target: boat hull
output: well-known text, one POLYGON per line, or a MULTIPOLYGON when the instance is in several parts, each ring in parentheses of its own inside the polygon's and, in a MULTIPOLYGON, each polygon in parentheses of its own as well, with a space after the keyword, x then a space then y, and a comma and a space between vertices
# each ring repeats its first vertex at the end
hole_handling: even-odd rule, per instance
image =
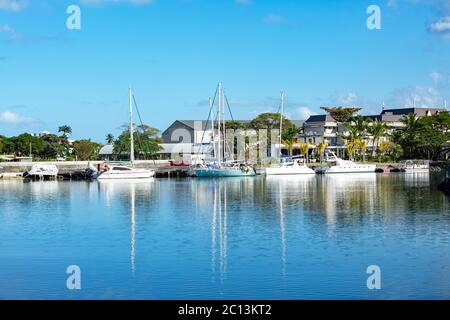
POLYGON ((197 169, 193 170, 193 175, 197 177, 203 178, 220 177, 245 177, 254 176, 256 175, 254 171, 255 170, 242 171, 244 170, 236 169, 197 169))
POLYGON ((276 167, 266 168, 265 170, 265 174, 268 175, 294 175, 311 174, 315 174, 315 171, 305 166, 306 167, 276 167))
POLYGON ((351 173, 375 173, 376 171, 376 165, 362 165, 358 166, 347 167, 335 166, 323 168, 320 168, 316 169, 316 173, 326 174, 330 174, 351 173))
POLYGON ((99 180, 115 180, 124 179, 128 180, 133 179, 146 179, 154 177, 155 173, 154 171, 150 171, 144 170, 146 171, 132 172, 105 172, 101 174, 96 178, 99 180))

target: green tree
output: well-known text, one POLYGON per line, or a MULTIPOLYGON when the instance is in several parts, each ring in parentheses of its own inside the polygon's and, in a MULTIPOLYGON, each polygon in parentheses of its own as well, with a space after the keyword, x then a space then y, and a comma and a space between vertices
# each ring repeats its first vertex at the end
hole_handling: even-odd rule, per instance
POLYGON ((307 143, 300 143, 299 146, 299 150, 301 154, 305 157, 307 164, 309 161, 309 153, 310 145, 307 143))
POLYGON ((344 123, 348 122, 351 117, 357 112, 358 112, 362 109, 358 107, 343 107, 339 106, 341 107, 321 107, 321 109, 325 110, 334 120, 340 123, 344 123))
MULTIPOLYGON (((145 158, 149 158, 155 155, 161 148, 159 144, 162 142, 159 136, 159 130, 155 128, 151 127, 147 125, 141 125, 136 128, 133 135, 135 143, 135 159, 145 158)), ((129 128, 130 127, 124 126, 124 130, 116 140, 113 149, 115 154, 118 155, 125 153, 130 154, 130 144, 131 146, 129 128)))
POLYGON ((326 150, 328 147, 328 142, 325 138, 321 143, 317 144, 317 146, 319 153, 320 159, 320 163, 323 163, 324 154, 326 150))
POLYGON ((419 144, 418 134, 421 128, 421 124, 415 114, 411 113, 403 117, 402 121, 404 125, 402 129, 394 134, 394 141, 401 145, 404 151, 407 158, 413 158, 417 156, 417 151, 419 144))
POLYGON ((107 134, 106 138, 107 144, 113 144, 114 140, 114 136, 110 133, 108 134, 107 134))
POLYGON ((370 127, 369 128, 369 133, 372 137, 373 141, 373 145, 372 156, 375 157, 378 150, 380 139, 386 135, 387 131, 387 124, 376 119, 376 120, 372 122, 370 127))
POLYGON ((450 114, 447 112, 443 112, 430 116, 424 117, 418 120, 418 130, 416 139, 420 147, 426 152, 426 156, 431 159, 437 159, 439 153, 443 150, 443 146, 450 141, 450 114))
POLYGON ((68 138, 69 135, 72 134, 72 129, 71 127, 67 125, 63 125, 58 128, 58 132, 62 132, 64 137, 68 138))
POLYGON ((89 139, 90 140, 79 140, 74 142, 73 145, 73 153, 76 157, 77 160, 82 161, 90 160, 94 160, 98 159, 99 149, 100 151, 101 146, 100 144, 93 142, 89 139))
POLYGON ((358 139, 356 141, 357 146, 357 150, 358 148, 362 157, 364 163, 366 160, 366 154, 368 146, 368 144, 366 140, 358 139))
POLYGON ((9 150, 13 153, 19 156, 29 155, 31 150, 32 155, 39 155, 44 149, 44 142, 39 138, 31 135, 27 133, 25 133, 18 136, 10 138, 10 142, 14 145, 14 150, 9 150))
POLYGON ((40 157, 47 159, 55 159, 59 157, 65 157, 68 155, 70 146, 66 138, 64 137, 60 137, 54 134, 48 134, 41 137, 40 139, 43 141, 44 145, 42 152, 40 153, 40 157))

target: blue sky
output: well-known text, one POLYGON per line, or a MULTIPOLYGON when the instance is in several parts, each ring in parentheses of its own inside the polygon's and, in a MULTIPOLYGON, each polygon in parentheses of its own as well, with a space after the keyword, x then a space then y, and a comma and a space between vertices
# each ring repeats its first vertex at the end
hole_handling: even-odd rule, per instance
POLYGON ((387 107, 410 107, 415 96, 417 106, 442 106, 444 99, 450 100, 450 0, 331 0, 327 1, 267 0, 96 0, 70 1, 0 0, 0 134, 11 135, 23 132, 56 131, 60 124, 72 125, 74 138, 92 138, 101 142, 109 131, 116 135, 127 118, 128 86, 132 84, 145 123, 164 130, 174 119, 201 119, 208 115, 208 100, 219 80, 224 84, 235 118, 249 119, 262 112, 277 110, 279 93, 285 90, 288 116, 295 119, 304 119, 310 114, 321 113, 320 107, 326 105, 358 105, 364 108, 363 114, 379 113, 384 100, 387 107), (366 26, 367 8, 371 3, 381 7, 382 30, 369 30, 366 26), (72 3, 81 7, 81 30, 66 29, 67 8, 72 3))

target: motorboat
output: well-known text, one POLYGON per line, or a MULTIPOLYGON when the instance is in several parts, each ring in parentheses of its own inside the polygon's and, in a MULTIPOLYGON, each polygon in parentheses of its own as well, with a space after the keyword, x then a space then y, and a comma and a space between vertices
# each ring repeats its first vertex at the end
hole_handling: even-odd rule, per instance
POLYGON ((427 173, 431 170, 430 169, 429 161, 423 160, 406 160, 400 169, 402 172, 409 173, 427 173))
POLYGON ((30 170, 29 170, 23 175, 25 178, 30 177, 37 177, 41 178, 48 177, 55 177, 57 176, 59 171, 58 169, 55 165, 47 164, 34 164, 31 168, 30 170))
POLYGON ((359 164, 349 160, 344 160, 339 158, 331 151, 331 156, 328 160, 329 166, 319 167, 315 169, 316 173, 324 174, 341 173, 376 173, 376 165, 370 164, 359 164))
POLYGON ((294 158, 292 158, 288 160, 267 168, 264 169, 266 175, 289 175, 310 174, 315 174, 314 170, 306 166, 304 163, 300 164, 299 161, 294 158))
POLYGON ((105 171, 100 174, 97 178, 98 180, 115 179, 141 179, 152 178, 155 174, 154 170, 141 169, 130 167, 118 165, 111 166, 107 165, 105 167, 105 171))
POLYGON ((284 102, 284 95, 283 91, 281 95, 280 114, 279 143, 280 148, 279 153, 279 163, 264 169, 266 170, 261 170, 262 173, 268 175, 288 175, 311 174, 315 174, 315 171, 310 168, 308 168, 304 162, 300 165, 298 157, 290 157, 283 159, 281 152, 282 140, 283 124, 284 102))
POLYGON ((191 176, 198 177, 248 177, 256 175, 254 168, 250 165, 245 163, 241 164, 237 163, 231 164, 219 164, 211 163, 209 164, 204 164, 195 168, 191 170, 191 176))

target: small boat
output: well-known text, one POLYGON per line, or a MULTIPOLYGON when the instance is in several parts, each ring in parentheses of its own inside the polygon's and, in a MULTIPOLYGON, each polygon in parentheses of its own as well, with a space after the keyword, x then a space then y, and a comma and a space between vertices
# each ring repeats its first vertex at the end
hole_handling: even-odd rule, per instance
POLYGON ((268 175, 289 175, 310 174, 315 174, 315 171, 304 164, 299 164, 299 161, 295 161, 295 159, 291 159, 293 160, 283 162, 274 166, 265 169, 265 174, 268 175))
POLYGON ((428 173, 430 170, 429 161, 423 160, 406 160, 400 169, 402 172, 409 173, 428 173))
POLYGON ((131 87, 129 90, 129 102, 130 124, 130 157, 131 167, 120 165, 114 165, 112 166, 106 165, 104 171, 100 173, 93 173, 93 177, 95 177, 99 180, 120 179, 145 179, 152 178, 155 174, 155 170, 146 169, 142 169, 134 168, 134 163, 135 159, 134 152, 134 143, 133 110, 133 97, 131 87))
POLYGON ((31 167, 31 169, 26 172, 23 176, 26 178, 39 177, 37 178, 51 177, 55 177, 57 176, 59 171, 57 167, 55 165, 35 164, 31 167))
POLYGON ((282 140, 283 124, 284 102, 284 93, 281 94, 280 115, 280 125, 279 144, 280 148, 279 157, 279 163, 262 171, 264 175, 265 174, 269 176, 272 175, 288 175, 311 174, 315 174, 315 171, 310 168, 308 168, 304 162, 300 166, 299 162, 298 157, 293 157, 287 158, 283 160, 281 152, 282 140))
POLYGON ((358 164, 352 161, 340 159, 332 152, 330 152, 332 157, 327 160, 331 164, 328 166, 315 168, 315 172, 321 174, 344 173, 376 173, 376 165, 366 164, 358 164))
POLYGON ((203 165, 197 168, 195 168, 191 171, 191 175, 197 177, 246 177, 255 176, 256 174, 252 166, 247 164, 239 165, 230 165, 206 164, 208 165, 203 165))
POLYGON ((154 176, 155 172, 152 170, 141 169, 135 168, 129 168, 131 167, 117 165, 110 167, 106 164, 106 170, 100 174, 97 178, 98 180, 115 179, 142 179, 151 178, 154 176))

